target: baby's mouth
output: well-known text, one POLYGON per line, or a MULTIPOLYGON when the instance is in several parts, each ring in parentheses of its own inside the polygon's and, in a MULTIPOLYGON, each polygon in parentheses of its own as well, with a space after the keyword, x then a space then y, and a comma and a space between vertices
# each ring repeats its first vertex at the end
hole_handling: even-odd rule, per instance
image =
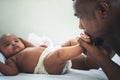
POLYGON ((14 46, 13 49, 15 51, 19 51, 20 49, 20 47, 18 46, 14 46))
POLYGON ((97 46, 102 46, 104 42, 104 39, 100 37, 94 37, 90 35, 86 32, 84 33, 90 37, 90 42, 91 40, 90 44, 97 46))
POLYGON ((17 46, 14 46, 13 48, 14 50, 20 47, 17 46))

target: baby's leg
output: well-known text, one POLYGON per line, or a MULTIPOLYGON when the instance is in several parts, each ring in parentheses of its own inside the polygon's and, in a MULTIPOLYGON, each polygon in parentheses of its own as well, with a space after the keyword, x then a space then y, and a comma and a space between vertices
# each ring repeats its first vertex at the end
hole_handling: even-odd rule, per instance
POLYGON ((49 74, 61 74, 63 70, 64 66, 65 68, 66 61, 64 61, 60 60, 59 51, 60 49, 57 50, 47 56, 44 61, 44 65, 46 70, 49 74))
POLYGON ((77 56, 81 54, 82 51, 83 53, 83 50, 79 45, 78 43, 77 45, 68 47, 62 47, 58 49, 51 54, 48 55, 44 61, 44 64, 45 68, 49 74, 61 74, 62 73, 67 61, 72 59, 77 56))
POLYGON ((78 44, 78 41, 80 37, 78 36, 76 37, 71 39, 65 42, 65 43, 60 46, 64 47, 71 46, 78 44))

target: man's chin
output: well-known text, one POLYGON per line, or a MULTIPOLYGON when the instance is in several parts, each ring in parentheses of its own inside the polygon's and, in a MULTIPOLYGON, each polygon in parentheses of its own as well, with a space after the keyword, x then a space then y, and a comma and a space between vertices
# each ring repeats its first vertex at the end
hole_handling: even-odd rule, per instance
POLYGON ((94 37, 88 33, 86 32, 84 33, 90 37, 90 43, 96 46, 102 46, 104 42, 104 39, 100 37, 94 37))

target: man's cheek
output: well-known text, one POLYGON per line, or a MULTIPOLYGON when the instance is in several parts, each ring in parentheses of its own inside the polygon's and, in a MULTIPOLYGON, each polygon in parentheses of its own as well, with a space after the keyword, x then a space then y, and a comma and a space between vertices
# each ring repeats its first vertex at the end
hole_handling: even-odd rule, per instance
POLYGON ((97 46, 102 46, 104 42, 104 39, 99 37, 94 37, 90 35, 86 32, 84 33, 90 37, 90 44, 97 46))

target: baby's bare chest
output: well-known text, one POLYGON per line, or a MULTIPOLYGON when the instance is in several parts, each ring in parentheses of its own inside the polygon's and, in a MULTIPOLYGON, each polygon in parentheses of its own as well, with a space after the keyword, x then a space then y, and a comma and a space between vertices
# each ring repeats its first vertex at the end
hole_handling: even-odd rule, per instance
POLYGON ((30 72, 28 71, 32 72, 36 66, 38 62, 39 58, 41 55, 43 51, 42 50, 34 49, 28 49, 22 52, 18 55, 17 56, 18 67, 19 67, 21 71, 26 72, 30 72))

